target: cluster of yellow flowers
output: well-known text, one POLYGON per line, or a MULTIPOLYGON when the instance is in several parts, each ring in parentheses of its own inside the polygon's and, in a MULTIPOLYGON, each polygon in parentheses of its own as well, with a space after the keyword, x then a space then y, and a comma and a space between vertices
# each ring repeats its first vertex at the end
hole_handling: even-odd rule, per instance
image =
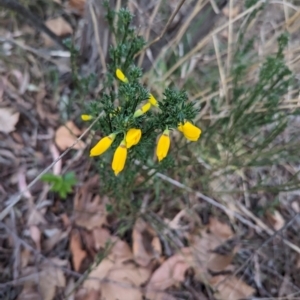
MULTIPOLYGON (((124 138, 116 150, 113 157, 112 166, 113 170, 116 176, 123 170, 126 162, 127 156, 127 150, 133 146, 138 144, 141 138, 142 134, 141 129, 135 128, 130 128, 124 136, 124 138)), ((168 128, 166 128, 159 138, 158 141, 156 151, 156 155, 159 161, 163 159, 167 156, 170 146, 170 132, 168 128)), ((106 136, 99 141, 90 151, 90 157, 97 156, 102 154, 109 149, 114 140, 118 133, 111 133, 110 135, 106 136)), ((191 141, 197 141, 201 134, 201 129, 200 129, 189 122, 187 121, 178 125, 178 130, 183 133, 186 138, 191 141)), ((144 114, 153 106, 159 107, 157 101, 151 93, 149 96, 148 102, 139 109, 135 111, 133 117, 135 118, 140 116, 144 114)), ((116 69, 116 77, 124 83, 128 83, 128 79, 120 69, 116 69)), ((81 117, 83 121, 88 121, 92 119, 92 116, 88 115, 82 115, 81 117)))

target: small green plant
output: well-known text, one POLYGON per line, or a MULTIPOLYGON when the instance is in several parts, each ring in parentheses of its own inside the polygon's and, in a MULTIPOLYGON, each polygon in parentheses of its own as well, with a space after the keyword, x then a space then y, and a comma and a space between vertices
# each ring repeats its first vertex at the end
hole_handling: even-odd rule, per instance
POLYGON ((100 156, 98 168, 105 184, 106 192, 118 194, 124 199, 133 189, 136 178, 143 170, 142 164, 160 171, 174 165, 168 149, 172 149, 171 142, 172 131, 177 130, 181 132, 187 140, 195 142, 200 138, 201 130, 192 122, 198 111, 188 99, 187 92, 166 88, 163 99, 157 99, 141 82, 143 71, 135 65, 135 57, 145 46, 144 38, 136 35, 136 30, 130 26, 133 17, 127 9, 121 9, 117 12, 112 11, 106 3, 107 13, 106 17, 116 41, 116 47, 111 46, 109 53, 110 57, 106 75, 102 83, 103 87, 98 98, 88 103, 85 108, 85 113, 81 117, 83 121, 91 121, 97 119, 93 129, 103 136, 92 148, 90 152, 91 157, 100 156), (158 162, 152 161, 154 152, 158 162))
POLYGON ((67 195, 68 194, 72 192, 72 189, 77 182, 77 180, 74 172, 69 172, 63 175, 56 175, 49 173, 44 174, 41 179, 44 182, 48 183, 52 185, 50 190, 59 194, 60 198, 65 199, 66 199, 67 195))

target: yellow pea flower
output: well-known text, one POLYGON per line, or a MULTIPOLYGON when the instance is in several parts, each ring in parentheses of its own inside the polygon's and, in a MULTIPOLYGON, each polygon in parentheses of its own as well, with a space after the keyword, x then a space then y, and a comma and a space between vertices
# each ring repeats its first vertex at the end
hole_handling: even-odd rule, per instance
POLYGON ((141 137, 142 134, 141 129, 132 128, 127 132, 126 137, 126 145, 128 149, 135 145, 140 141, 141 137))
POLYGON ((92 119, 93 117, 91 115, 83 114, 82 113, 81 118, 83 121, 88 121, 92 119))
POLYGON ((160 137, 158 141, 156 152, 159 162, 160 161, 166 157, 168 153, 170 145, 170 142, 169 131, 167 128, 160 137))
POLYGON ((106 151, 107 151, 109 147, 110 147, 116 136, 117 135, 113 133, 101 139, 90 151, 90 157, 94 156, 98 156, 102 154, 106 151))
POLYGON ((123 140, 115 151, 112 163, 112 168, 116 176, 123 170, 125 165, 127 156, 127 151, 126 142, 127 141, 123 140))
POLYGON ((120 80, 125 83, 128 83, 128 80, 124 73, 119 69, 117 69, 116 72, 116 77, 120 80))
POLYGON ((146 113, 151 107, 151 103, 147 102, 149 103, 147 103, 140 108, 141 109, 136 110, 133 117, 135 118, 140 116, 146 113))
POLYGON ((197 141, 199 138, 201 134, 201 129, 197 127, 191 123, 187 121, 183 124, 181 122, 178 126, 178 130, 182 132, 187 139, 191 141, 197 141))
POLYGON ((157 101, 154 96, 150 93, 149 97, 149 101, 148 99, 149 103, 152 103, 150 104, 154 106, 158 106, 158 105, 157 101))
POLYGON ((147 103, 144 105, 143 105, 141 109, 143 113, 146 113, 151 107, 151 103, 147 102, 149 103, 147 103))

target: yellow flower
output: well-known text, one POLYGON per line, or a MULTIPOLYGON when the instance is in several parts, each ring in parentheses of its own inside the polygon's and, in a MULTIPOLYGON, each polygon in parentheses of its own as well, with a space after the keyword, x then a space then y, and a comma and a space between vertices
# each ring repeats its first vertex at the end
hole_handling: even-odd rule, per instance
POLYGON ((201 129, 197 127, 191 123, 187 121, 183 124, 181 122, 178 126, 178 130, 182 132, 187 139, 191 141, 197 141, 199 138, 201 134, 201 129))
POLYGON ((126 142, 127 141, 123 140, 115 151, 112 163, 112 168, 116 176, 117 175, 124 169, 124 168, 127 156, 127 151, 126 142))
POLYGON ((116 77, 120 80, 125 83, 128 83, 128 79, 127 78, 124 74, 120 69, 117 69, 116 72, 116 77))
POLYGON ((90 151, 90 156, 98 156, 104 153, 111 145, 115 138, 116 134, 113 133, 101 139, 90 151))
POLYGON ((143 113, 146 113, 151 107, 151 103, 147 102, 149 103, 147 103, 144 105, 143 105, 141 109, 143 113))
POLYGON ((142 133, 140 129, 131 128, 127 133, 126 136, 126 145, 128 149, 135 145, 140 141, 142 133))
POLYGON ((92 119, 93 117, 91 115, 83 114, 82 113, 81 118, 83 121, 88 121, 92 119))
POLYGON ((151 93, 150 92, 149 101, 148 99, 149 103, 152 103, 150 104, 154 106, 158 106, 158 105, 157 101, 151 93))
POLYGON ((140 116, 144 114, 151 108, 151 104, 149 102, 147 103, 140 108, 141 109, 136 110, 133 117, 135 118, 140 116))
POLYGON ((160 137, 158 141, 156 152, 159 162, 160 161, 166 157, 168 153, 170 145, 170 142, 169 131, 167 128, 160 137))

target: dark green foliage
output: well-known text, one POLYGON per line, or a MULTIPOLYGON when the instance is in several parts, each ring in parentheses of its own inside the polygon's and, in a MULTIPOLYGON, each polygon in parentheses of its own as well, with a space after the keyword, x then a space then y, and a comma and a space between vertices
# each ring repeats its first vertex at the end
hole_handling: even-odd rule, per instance
MULTIPOLYGON (((163 99, 158 99, 159 107, 152 107, 147 113, 135 118, 134 113, 147 103, 150 95, 149 89, 141 84, 141 80, 143 73, 141 69, 135 65, 135 57, 146 44, 142 37, 136 35, 136 29, 131 26, 132 16, 128 10, 123 8, 116 12, 111 9, 108 0, 104 4, 107 11, 106 18, 115 37, 116 46, 110 46, 109 55, 110 59, 107 67, 108 71, 102 79, 103 88, 97 99, 88 103, 85 107, 84 113, 90 114, 95 118, 101 114, 93 129, 105 136, 114 133, 118 135, 108 151, 98 158, 93 158, 101 176, 101 180, 105 183, 102 191, 117 198, 129 198, 135 187, 135 179, 141 174, 149 180, 153 175, 147 174, 148 170, 143 169, 143 165, 150 166, 156 172, 164 170, 174 165, 172 158, 167 156, 160 164, 153 161, 153 155, 155 151, 157 138, 166 129, 175 130, 180 122, 187 120, 192 121, 198 111, 188 100, 187 94, 183 91, 178 91, 166 88, 163 99), (120 175, 116 177, 111 168, 112 155, 130 128, 142 129, 142 138, 137 145, 129 149, 125 168, 120 175), (129 81, 125 83, 116 78, 116 69, 121 70, 129 81)), ((85 95, 91 78, 79 78, 74 66, 74 85, 79 84, 78 94, 85 95)))

